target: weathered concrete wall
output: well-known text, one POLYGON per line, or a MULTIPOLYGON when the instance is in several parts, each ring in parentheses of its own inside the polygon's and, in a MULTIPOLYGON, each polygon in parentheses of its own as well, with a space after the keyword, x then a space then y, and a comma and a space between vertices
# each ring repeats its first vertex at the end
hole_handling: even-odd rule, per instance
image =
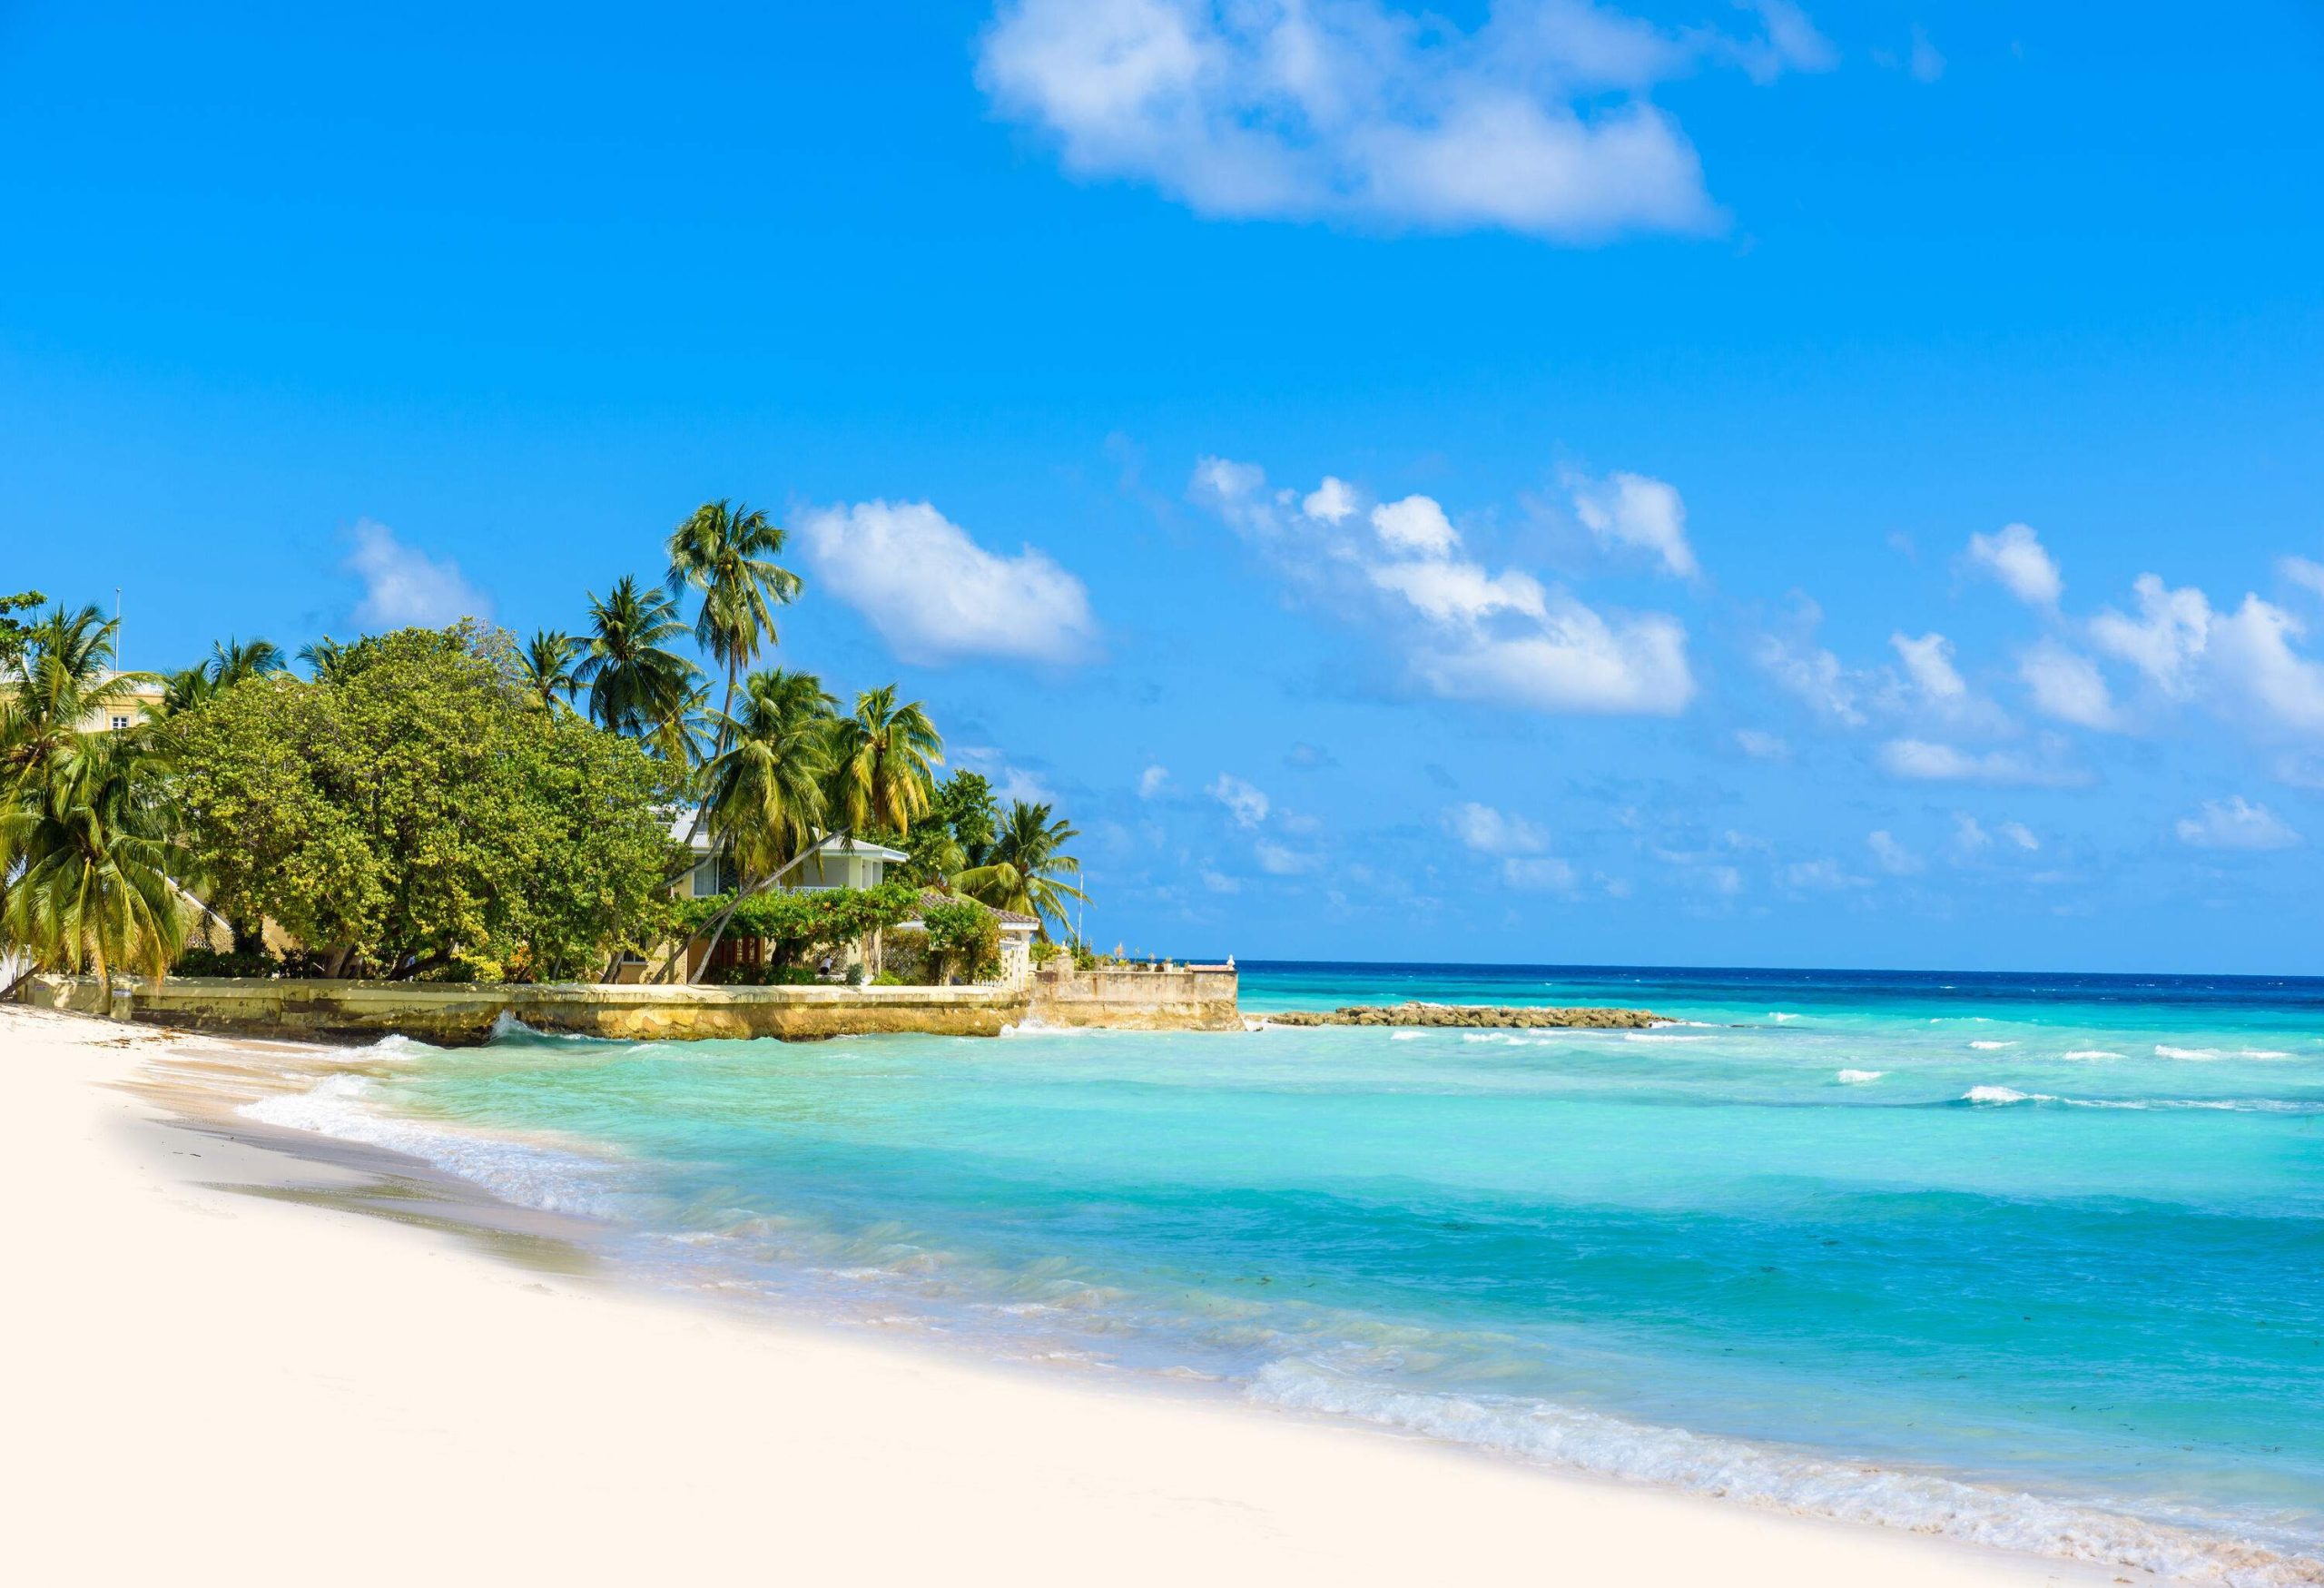
POLYGON ((392 1031, 445 1046, 486 1041, 503 1014, 539 1030, 634 1040, 773 1037, 804 1040, 883 1031, 988 1036, 1029 1016, 1025 991, 978 987, 712 987, 575 984, 506 986, 307 980, 256 981, 178 977, 157 985, 124 979, 108 993, 92 980, 42 976, 28 983, 25 997, 34 1003, 155 1024, 320 1041, 369 1041, 392 1031))
POLYGON ((1240 1031, 1237 972, 1227 967, 1171 965, 1167 967, 1101 967, 1077 972, 1068 961, 1059 957, 1035 971, 1030 985, 1032 1020, 1051 1025, 1147 1030, 1240 1031))

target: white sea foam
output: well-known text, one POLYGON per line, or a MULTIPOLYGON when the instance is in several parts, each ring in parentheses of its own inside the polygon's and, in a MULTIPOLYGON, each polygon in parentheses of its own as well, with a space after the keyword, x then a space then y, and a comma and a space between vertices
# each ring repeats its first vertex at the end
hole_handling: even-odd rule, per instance
POLYGON ((2173 1060, 2215 1060, 2228 1056, 2223 1050, 2214 1048, 2196 1049, 2157 1044, 2154 1050, 2158 1057, 2173 1060))
MULTIPOLYGON (((1006 1022, 1001 1026, 999 1035, 1004 1038, 1040 1037, 1074 1033, 1076 1029, 1037 1019, 1029 1019, 1021 1022, 1006 1022)), ((1246 1030, 1257 1028, 1253 1022, 1246 1021, 1246 1030)))
POLYGON ((1393 1041, 1400 1041, 1420 1040, 1425 1037, 1428 1033, 1422 1031, 1409 1030, 1393 1031, 1389 1039, 1393 1041))
POLYGON ((2005 1086, 1982 1085, 1972 1088, 1961 1100, 1974 1104, 2006 1104, 2034 1100, 2049 1100, 2041 1094, 2027 1094, 2005 1086))
POLYGON ((1706 1036, 1686 1033, 1658 1031, 1637 1032, 1622 1032, 1622 1040, 1634 1042, 1690 1042, 1709 1040, 1706 1036))
POLYGON ((2088 1060, 2119 1059, 2124 1056, 2119 1052, 2102 1049, 2078 1049, 2066 1051, 2062 1058, 2071 1060, 2088 1060))
POLYGON ((1980 1040, 1971 1041, 1968 1045, 1971 1049, 1978 1050, 1997 1050, 2015 1046, 2016 1042, 2010 1041, 1980 1040))
POLYGON ((1590 1473, 1824 1516, 1944 1535, 1984 1545, 2190 1577, 2240 1588, 2280 1588, 2313 1581, 2318 1563, 2098 1508, 1971 1484, 1933 1474, 1891 1471, 1518 1397, 1423 1394, 1336 1375, 1303 1361, 1284 1361, 1262 1368, 1250 1388, 1253 1396, 1268 1404, 1362 1420, 1590 1473))
POLYGON ((504 1201, 552 1212, 606 1218, 613 1170, 605 1162, 530 1142, 507 1139, 399 1118, 373 1106, 374 1082, 358 1074, 331 1075, 309 1091, 264 1098, 242 1106, 238 1112, 260 1122, 387 1149, 416 1159, 480 1187, 504 1201))
POLYGON ((1879 1080, 1885 1075, 1884 1071, 1856 1069, 1842 1069, 1837 1072, 1837 1079, 1839 1083, 1850 1085, 1865 1084, 1879 1080))
POLYGON ((1784 1011, 1770 1011, 1768 1018, 1778 1023, 1790 1021, 1801 1018, 1797 1013, 1784 1011))

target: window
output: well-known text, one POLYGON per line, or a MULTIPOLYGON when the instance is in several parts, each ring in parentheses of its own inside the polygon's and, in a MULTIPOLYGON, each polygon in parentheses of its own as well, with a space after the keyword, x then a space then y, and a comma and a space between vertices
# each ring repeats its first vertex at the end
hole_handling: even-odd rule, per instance
POLYGON ((111 727, 113 732, 124 731, 131 726, 131 719, 127 715, 114 714, 111 718, 111 727))

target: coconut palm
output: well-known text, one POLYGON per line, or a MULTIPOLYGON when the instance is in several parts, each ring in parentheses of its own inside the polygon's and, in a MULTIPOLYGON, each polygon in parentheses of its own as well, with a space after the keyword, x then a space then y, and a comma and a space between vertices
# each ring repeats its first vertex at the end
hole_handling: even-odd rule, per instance
POLYGON ((1062 818, 1053 818, 1051 805, 1017 800, 990 848, 988 863, 955 876, 954 886, 988 905, 1029 915, 1042 922, 1039 931, 1046 941, 1050 919, 1065 925, 1065 900, 1086 901, 1086 893, 1061 879, 1080 874, 1078 860, 1064 852, 1064 845, 1080 834, 1062 818))
POLYGON ((316 641, 301 646, 297 655, 299 660, 309 666, 312 677, 316 682, 328 685, 341 682, 347 664, 355 647, 346 643, 338 641, 326 635, 316 641))
POLYGON ((558 630, 537 630, 518 659, 519 679, 526 690, 538 698, 545 710, 562 699, 568 701, 580 686, 575 671, 586 648, 583 642, 558 630))
POLYGON ((685 717, 702 697, 695 691, 695 665, 665 647, 668 641, 686 631, 674 599, 659 591, 640 587, 634 577, 624 576, 604 599, 589 597, 593 631, 575 676, 577 686, 588 688, 590 716, 606 728, 635 736, 675 763, 684 764, 690 749, 685 717))
POLYGON ((134 971, 160 979, 183 945, 189 907, 173 877, 184 876, 186 858, 169 837, 162 763, 155 742, 144 735, 92 735, 81 738, 48 761, 37 774, 20 780, 0 814, 0 862, 15 873, 0 912, 0 931, 40 969, 105 978, 115 972, 134 971))
POLYGON ((672 531, 667 547, 670 566, 665 585, 672 597, 689 587, 702 597, 694 632, 700 646, 726 670, 726 691, 721 709, 718 749, 723 751, 741 674, 755 661, 762 649, 777 642, 772 607, 795 600, 802 586, 798 576, 772 560, 783 550, 788 533, 761 510, 724 499, 704 503, 672 531))
POLYGON ((221 691, 250 678, 287 670, 287 661, 279 646, 262 638, 245 643, 231 636, 224 641, 213 643, 212 658, 204 666, 212 681, 221 691))
POLYGON ((743 687, 739 709, 720 725, 720 736, 728 745, 705 766, 704 817, 718 849, 735 863, 739 875, 734 900, 712 922, 695 979, 700 978, 741 901, 773 883, 818 838, 831 781, 834 700, 813 674, 772 669, 750 676, 743 687))
POLYGON ((859 694, 853 714, 838 719, 833 728, 834 785, 829 804, 837 824, 851 833, 878 828, 908 836, 911 823, 929 810, 933 794, 933 766, 943 762, 941 740, 920 701, 897 705, 897 687, 891 685, 859 694))
POLYGON ((153 681, 149 674, 116 674, 112 667, 118 624, 91 606, 71 613, 57 607, 25 630, 21 650, 12 657, 0 694, 0 791, 11 788, 24 778, 40 776, 47 764, 77 742, 85 725, 134 714, 136 686, 153 681))

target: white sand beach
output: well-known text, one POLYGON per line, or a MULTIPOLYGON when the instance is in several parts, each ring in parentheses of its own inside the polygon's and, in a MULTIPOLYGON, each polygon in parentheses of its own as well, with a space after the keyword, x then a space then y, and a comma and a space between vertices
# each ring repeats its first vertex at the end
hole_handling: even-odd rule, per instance
POLYGON ((358 1185, 366 1177, 173 1122, 163 1098, 135 1087, 150 1060, 174 1053, 232 1061, 233 1044, 5 1008, 0 1035, 14 1135, 0 1163, 15 1273, 9 1307, 8 1526, 0 1531, 0 1572, 15 1583, 808 1582, 1768 1583, 1790 1588, 2125 1582, 2130 1576, 1524 1469, 1409 1439, 1095 1382, 1089 1374, 978 1367, 905 1342, 741 1317, 521 1261, 432 1218, 407 1222, 248 1190, 358 1185))

